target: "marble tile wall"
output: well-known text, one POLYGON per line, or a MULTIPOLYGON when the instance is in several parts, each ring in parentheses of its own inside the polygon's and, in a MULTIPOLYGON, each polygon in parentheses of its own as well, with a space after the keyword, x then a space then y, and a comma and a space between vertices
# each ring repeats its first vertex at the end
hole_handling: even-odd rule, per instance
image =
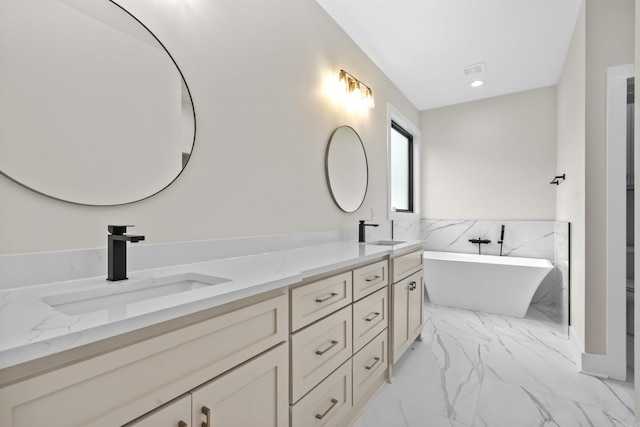
POLYGON ((481 252, 487 255, 499 255, 501 226, 506 225, 501 255, 508 256, 548 259, 554 265, 554 269, 543 281, 534 296, 532 302, 554 307, 559 317, 559 324, 568 325, 569 248, 569 222, 526 220, 521 221, 505 220, 422 220, 419 221, 394 221, 393 229, 394 239, 400 240, 409 239, 418 239, 424 241, 425 250, 465 253, 478 253, 478 245, 470 243, 468 239, 479 238, 492 240, 490 244, 482 245, 481 252))

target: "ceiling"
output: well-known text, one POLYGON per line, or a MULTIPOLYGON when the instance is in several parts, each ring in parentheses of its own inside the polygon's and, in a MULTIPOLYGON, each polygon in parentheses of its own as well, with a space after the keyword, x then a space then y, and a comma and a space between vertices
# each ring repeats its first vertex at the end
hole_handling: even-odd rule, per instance
POLYGON ((561 73, 582 0, 316 0, 320 4, 412 103, 419 111, 557 84, 561 73), (461 68, 478 63, 485 63, 485 72, 467 76, 463 72, 461 68), (476 79, 484 80, 485 84, 475 89, 469 83, 476 79))

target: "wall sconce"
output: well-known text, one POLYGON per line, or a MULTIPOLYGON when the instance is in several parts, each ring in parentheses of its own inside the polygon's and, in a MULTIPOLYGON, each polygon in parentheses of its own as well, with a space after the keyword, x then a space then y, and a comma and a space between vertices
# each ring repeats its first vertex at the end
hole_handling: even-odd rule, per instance
POLYGON ((371 88, 366 85, 344 70, 340 70, 339 78, 342 89, 346 95, 346 102, 355 107, 365 109, 370 109, 375 107, 373 94, 371 88))

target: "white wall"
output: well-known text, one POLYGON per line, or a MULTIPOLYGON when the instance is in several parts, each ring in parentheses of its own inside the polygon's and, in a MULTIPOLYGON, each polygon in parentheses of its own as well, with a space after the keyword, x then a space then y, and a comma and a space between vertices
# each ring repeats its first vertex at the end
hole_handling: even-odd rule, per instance
POLYGON ((147 25, 170 51, 179 65, 192 92, 198 121, 195 147, 189 164, 177 181, 158 195, 134 204, 110 208, 78 206, 40 196, 0 176, 1 207, 0 212, 0 254, 22 253, 106 246, 107 223, 135 224, 134 233, 147 235, 147 242, 170 242, 242 236, 355 228, 359 218, 368 218, 372 207, 378 212, 386 212, 386 103, 390 102, 412 121, 418 122, 418 112, 324 11, 314 0, 273 0, 268 2, 228 0, 204 1, 157 1, 121 0, 120 4, 147 25), (340 211, 331 199, 324 174, 324 160, 326 144, 334 128, 347 124, 359 131, 367 152, 370 171, 369 190, 361 210, 350 215, 340 211), (336 77, 342 67, 372 87, 378 107, 365 113, 351 112, 333 101, 324 88, 329 80, 336 77))
POLYGON ((571 221, 571 323, 586 353, 606 353, 606 339, 605 226, 606 180, 605 176, 606 120, 605 112, 606 68, 613 66, 634 63, 634 39, 635 23, 634 0, 586 0, 580 13, 558 88, 558 171, 567 173, 567 181, 557 189, 557 219, 571 221))
POLYGON ((421 112, 422 152, 422 217, 433 219, 498 219, 511 220, 534 219, 555 219, 555 187, 548 184, 556 173, 556 92, 555 87, 548 87, 421 112))
POLYGON ((560 174, 565 173, 567 178, 557 189, 556 194, 557 220, 571 222, 570 266, 571 284, 570 294, 571 314, 570 322, 583 349, 585 342, 585 107, 585 8, 584 3, 580 10, 557 90, 557 170, 560 174))
POLYGON ((585 349, 587 353, 606 353, 606 321, 605 250, 606 162, 605 153, 606 107, 606 71, 608 67, 634 63, 634 37, 635 21, 634 0, 586 0, 586 89, 585 190, 585 311, 585 349))

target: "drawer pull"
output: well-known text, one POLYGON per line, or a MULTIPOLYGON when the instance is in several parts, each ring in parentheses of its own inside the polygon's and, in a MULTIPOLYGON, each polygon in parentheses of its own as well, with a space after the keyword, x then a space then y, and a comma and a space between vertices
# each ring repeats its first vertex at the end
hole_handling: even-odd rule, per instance
POLYGON ((415 290, 417 286, 416 287, 416 283, 417 282, 413 281, 409 283, 409 290, 411 291, 415 290))
POLYGON ((316 353, 318 355, 322 355, 338 344, 338 341, 334 340, 332 340, 329 346, 323 350, 316 350, 315 354, 316 353))
POLYGON ((338 293, 330 293, 329 295, 324 297, 325 298, 317 298, 316 297, 315 302, 320 303, 324 302, 338 295, 338 293))
POLYGON ((338 400, 334 398, 332 398, 331 401, 331 406, 322 414, 316 414, 315 417, 316 418, 320 420, 322 420, 335 406, 338 402, 338 400))
POLYGON ((368 316, 364 318, 365 321, 370 322, 378 316, 381 314, 378 312, 374 312, 368 315, 368 316))
POLYGON ((375 280, 380 279, 381 277, 380 275, 376 275, 365 279, 366 282, 371 282, 375 280))
POLYGON ((209 407, 203 406, 201 412, 202 410, 202 414, 204 414, 206 418, 206 421, 201 423, 201 427, 211 427, 210 420, 211 422, 211 415, 209 407))
POLYGON ((374 361, 371 365, 365 366, 365 369, 370 370, 382 359, 380 357, 376 357, 375 356, 374 361))
POLYGON ((178 426, 179 427, 188 427, 187 423, 186 423, 183 421, 179 421, 178 426))

